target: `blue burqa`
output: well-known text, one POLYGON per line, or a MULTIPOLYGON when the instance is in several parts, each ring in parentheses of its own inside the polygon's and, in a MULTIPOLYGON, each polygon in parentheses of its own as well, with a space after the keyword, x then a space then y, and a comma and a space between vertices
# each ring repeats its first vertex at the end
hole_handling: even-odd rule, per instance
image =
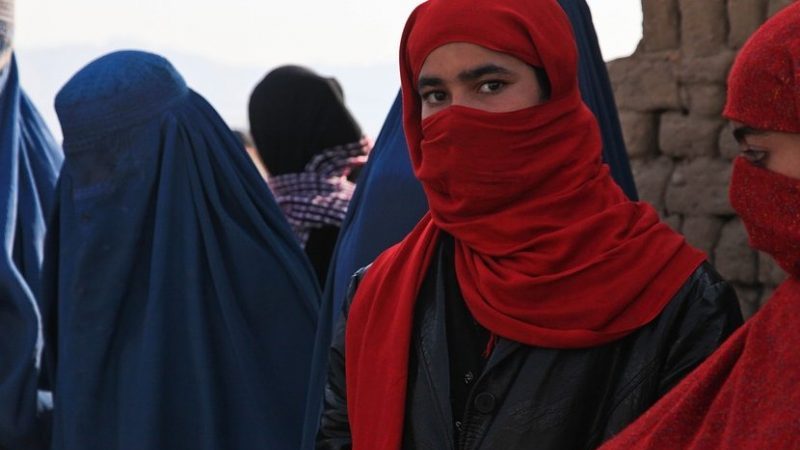
MULTIPOLYGON (((385 122, 369 160, 361 174, 334 252, 324 293, 314 353, 314 365, 310 382, 303 445, 304 450, 312 450, 321 412, 323 391, 327 373, 328 350, 334 325, 340 315, 343 301, 352 275, 358 269, 368 264, 384 250, 401 240, 427 211, 427 203, 421 186, 412 172, 402 124, 402 105, 398 95, 385 122)), ((590 11, 584 0, 559 0, 572 23, 579 52, 579 84, 585 102, 595 114, 601 128, 604 147, 604 159, 610 167, 613 177, 631 199, 638 199, 623 139, 617 111, 606 67, 601 54, 590 11)))
POLYGON ((0 260, 0 449, 26 450, 46 447, 48 409, 47 396, 38 394, 43 340, 40 312, 36 303, 41 291, 41 276, 46 219, 53 205, 56 181, 64 156, 37 111, 20 87, 16 63, 14 59, 0 73, 0 231, 2 235, 2 254, 0 260))
POLYGON ((128 51, 103 56, 77 73, 56 96, 56 108, 64 134, 65 165, 58 187, 57 225, 51 226, 45 272, 44 313, 49 332, 46 352, 54 383, 53 449, 62 450, 200 450, 295 449, 299 446, 319 298, 315 275, 260 175, 224 121, 203 98, 190 89, 166 59, 147 53, 128 51))

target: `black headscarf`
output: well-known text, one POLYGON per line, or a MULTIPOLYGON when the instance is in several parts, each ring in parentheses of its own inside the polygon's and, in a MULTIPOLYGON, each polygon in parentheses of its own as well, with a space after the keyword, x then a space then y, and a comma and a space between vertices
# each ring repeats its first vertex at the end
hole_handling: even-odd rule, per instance
POLYGON ((345 105, 342 88, 335 79, 323 77, 306 68, 295 66, 283 66, 272 71, 258 84, 251 95, 249 103, 249 116, 251 132, 262 159, 272 175, 301 172, 314 156, 324 149, 359 141, 362 136, 362 130, 345 105))

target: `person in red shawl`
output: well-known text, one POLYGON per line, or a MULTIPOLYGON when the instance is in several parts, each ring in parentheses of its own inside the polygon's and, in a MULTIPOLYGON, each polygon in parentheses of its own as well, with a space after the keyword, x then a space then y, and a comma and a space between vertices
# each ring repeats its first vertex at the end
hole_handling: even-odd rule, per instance
POLYGON ((601 449, 689 449, 772 450, 800 448, 800 329, 797 319, 800 315, 800 162, 800 3, 794 3, 762 26, 742 49, 729 76, 729 94, 724 116, 732 122, 743 153, 735 160, 729 198, 746 226, 752 247, 772 255, 789 276, 765 306, 731 337, 723 346, 640 419, 601 449))
POLYGON ((569 449, 594 448, 635 419, 718 347, 742 321, 733 291, 706 262, 706 257, 663 223, 649 204, 628 201, 601 160, 601 138, 596 119, 581 100, 577 76, 577 51, 568 18, 555 0, 431 0, 419 6, 410 16, 401 41, 400 60, 405 130, 413 168, 424 188, 431 210, 402 242, 383 253, 354 279, 345 320, 339 325, 331 351, 331 363, 317 447, 323 449, 569 449))

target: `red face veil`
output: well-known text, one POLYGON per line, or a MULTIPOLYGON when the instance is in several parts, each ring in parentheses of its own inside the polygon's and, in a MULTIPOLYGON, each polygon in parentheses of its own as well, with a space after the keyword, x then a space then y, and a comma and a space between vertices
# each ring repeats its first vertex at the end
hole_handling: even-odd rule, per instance
POLYGON ((705 257, 659 221, 657 213, 647 204, 629 202, 601 162, 601 138, 595 118, 581 100, 577 82, 577 52, 568 19, 555 0, 433 0, 420 5, 409 18, 401 42, 400 59, 405 128, 413 167, 425 190, 431 211, 405 240, 379 256, 362 281, 352 304, 346 336, 348 412, 355 448, 396 449, 401 445, 410 336, 416 297, 442 230, 455 238, 455 266, 460 289, 471 314, 494 335, 530 345, 557 348, 580 348, 602 345, 624 337, 654 319, 705 257), (416 87, 419 70, 431 51, 450 42, 470 42, 544 68, 550 81, 552 93, 547 103, 513 112, 491 113, 453 105, 421 121, 421 103, 416 87))

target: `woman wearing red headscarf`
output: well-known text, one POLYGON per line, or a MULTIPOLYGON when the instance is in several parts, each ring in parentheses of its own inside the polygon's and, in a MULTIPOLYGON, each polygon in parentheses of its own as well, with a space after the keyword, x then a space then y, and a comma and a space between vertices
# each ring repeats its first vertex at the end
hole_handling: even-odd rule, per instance
POLYGON ((602 449, 727 449, 732 450, 795 449, 800 446, 800 331, 797 318, 800 312, 800 3, 795 3, 771 19, 753 36, 740 53, 729 77, 729 96, 724 115, 734 123, 735 134, 742 147, 742 155, 735 162, 730 189, 730 200, 744 222, 753 247, 772 255, 790 277, 777 290, 767 305, 741 328, 713 355, 644 416, 602 449))
POLYGON ((400 59, 405 129, 413 167, 425 190, 431 211, 401 243, 382 254, 354 285, 347 323, 341 324, 332 348, 330 374, 317 448, 395 449, 404 448, 576 449, 594 447, 632 421, 717 347, 741 321, 733 291, 705 261, 706 257, 663 224, 651 206, 629 201, 613 181, 601 159, 601 138, 595 118, 582 102, 578 88, 576 47, 566 15, 555 0, 431 0, 419 6, 408 20, 401 44, 400 59))

